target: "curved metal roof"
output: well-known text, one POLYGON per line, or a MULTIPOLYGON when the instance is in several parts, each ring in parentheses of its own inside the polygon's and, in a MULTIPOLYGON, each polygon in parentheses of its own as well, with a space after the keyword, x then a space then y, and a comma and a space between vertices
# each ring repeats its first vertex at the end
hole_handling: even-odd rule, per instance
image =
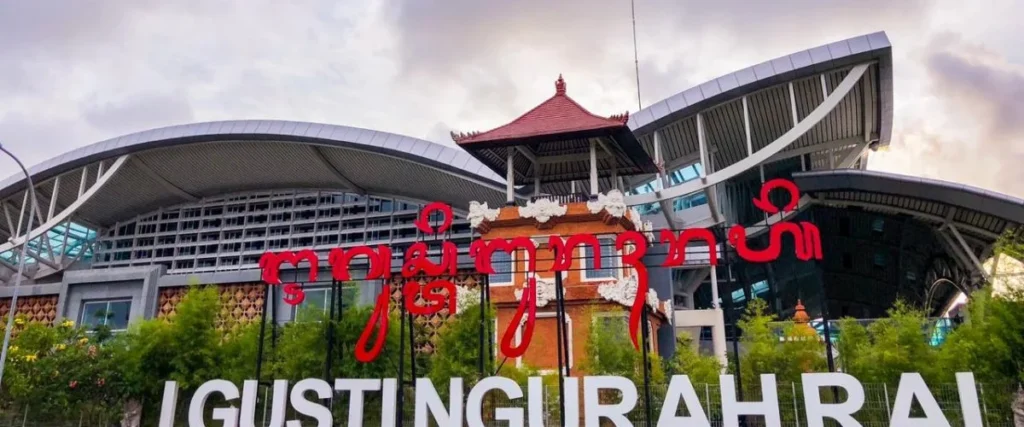
POLYGON ((773 59, 721 76, 685 90, 649 106, 630 116, 628 125, 639 138, 668 123, 696 113, 709 107, 783 83, 799 80, 829 71, 868 61, 878 61, 880 66, 879 80, 882 106, 880 116, 882 123, 879 144, 888 144, 891 136, 892 87, 891 45, 885 32, 876 32, 820 46, 773 59))
MULTIPOLYGON (((628 124, 652 157, 657 149, 668 171, 705 159, 708 174, 741 162, 784 136, 814 114, 858 65, 869 65, 838 103, 813 123, 795 140, 770 157, 769 162, 797 156, 809 156, 808 170, 834 168, 838 159, 860 155, 862 142, 876 148, 889 143, 892 129, 892 70, 891 45, 884 31, 835 42, 766 61, 703 83, 653 104, 631 115, 628 124), (655 133, 660 136, 660 149, 655 148, 655 133), (703 153, 700 148, 701 139, 706 148, 703 153)), ((652 177, 637 178, 634 183, 645 182, 652 177)), ((863 166, 866 159, 861 159, 853 166, 863 166)))
POLYGON ((854 206, 893 213, 910 215, 934 224, 951 223, 964 232, 988 243, 992 242, 1006 230, 1024 223, 1024 199, 1014 197, 970 186, 943 181, 875 171, 851 170, 833 170, 797 173, 792 176, 801 191, 812 195, 817 203, 845 206, 854 206))
MULTIPOLYGON (((75 218, 93 225, 108 226, 121 219, 177 203, 236 192, 283 188, 322 189, 343 189, 422 200, 442 200, 459 207, 467 206, 470 200, 503 202, 504 181, 476 159, 459 149, 401 135, 352 127, 302 122, 267 120, 245 120, 199 123, 166 127, 121 136, 73 150, 30 168, 40 196, 41 216, 45 216, 48 201, 55 195, 57 199, 52 210, 60 211, 78 201, 75 218), (117 166, 117 172, 85 202, 79 201, 83 188, 94 184, 97 176, 117 166), (56 177, 61 177, 60 186, 53 185, 56 177), (87 184, 81 184, 83 167, 87 184), (116 160, 128 156, 122 165, 116 160)), ((0 181, 0 200, 15 218, 20 210, 26 185, 21 174, 0 181)), ((10 235, 9 224, 0 220, 0 238, 6 240, 10 235)))

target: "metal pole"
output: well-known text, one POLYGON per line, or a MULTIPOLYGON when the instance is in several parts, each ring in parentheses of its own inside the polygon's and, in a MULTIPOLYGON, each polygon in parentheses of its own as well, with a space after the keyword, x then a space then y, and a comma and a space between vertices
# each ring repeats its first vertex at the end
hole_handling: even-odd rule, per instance
MULTIPOLYGON (((14 286, 4 337, 2 350, 0 350, 0 385, 2 385, 3 374, 5 368, 9 345, 14 323, 21 282, 24 274, 25 263, 28 256, 29 237, 32 227, 32 218, 34 210, 31 208, 27 210, 27 220, 24 229, 24 240, 19 258, 17 272, 15 276, 14 286)), ((30 195, 31 201, 31 206, 36 206, 37 200, 34 185, 31 176, 20 160, 0 144, 0 151, 6 154, 15 161, 26 177, 27 191, 30 195)), ((20 230, 13 230, 15 238, 20 230)))
MULTIPOLYGON (((740 402, 744 399, 741 364, 741 359, 739 347, 739 335, 737 321, 739 316, 734 316, 732 293, 732 283, 734 276, 732 272, 732 264, 730 260, 730 251, 728 245, 722 244, 724 262, 727 267, 727 272, 730 285, 722 298, 725 302, 726 310, 723 314, 724 320, 726 324, 732 321, 733 343, 733 349, 735 361, 735 378, 737 394, 737 398, 740 402)), ((746 273, 745 264, 740 269, 738 273, 742 286, 746 289, 748 283, 746 273)), ((716 241, 727 241, 721 227, 715 227, 716 241)), ((739 425, 743 427, 748 426, 746 416, 741 416, 739 420, 739 425)), ((751 300, 747 297, 746 301, 751 300)))
MULTIPOLYGON (((645 426, 651 427, 652 410, 650 380, 651 364, 648 347, 650 340, 650 330, 648 320, 648 314, 649 306, 645 303, 643 307, 643 316, 641 320, 642 340, 643 377, 644 385, 645 413, 644 411, 645 426)), ((637 298, 646 297, 637 294, 637 298)))
POLYGON ((797 390, 794 382, 791 382, 792 396, 793 405, 796 424, 794 425, 800 426, 800 420, 799 407, 797 401, 797 390))
POLYGON ((713 420, 712 409, 712 403, 710 397, 710 388, 708 383, 705 383, 705 400, 707 407, 707 411, 706 415, 709 417, 709 421, 713 420))
MULTIPOLYGON (((485 324, 486 330, 486 341, 488 352, 488 356, 489 366, 493 369, 495 361, 494 334, 492 322, 488 322, 485 324)), ((483 287, 482 298, 488 310, 490 306, 490 295, 489 276, 483 274, 483 287)))
POLYGON ((417 376, 417 370, 415 361, 416 349, 415 342, 414 319, 414 314, 411 312, 408 313, 409 344, 410 358, 410 384, 413 389, 415 389, 415 383, 417 376))
POLYGON ((571 376, 571 363, 572 357, 570 353, 570 347, 569 343, 572 338, 569 334, 567 327, 567 317, 565 307, 564 294, 565 292, 563 284, 559 283, 557 289, 560 297, 556 300, 557 304, 557 309, 560 314, 559 324, 562 329, 562 350, 564 354, 565 368, 565 376, 571 376))
POLYGON ((330 289, 329 314, 326 331, 326 353, 324 375, 324 380, 331 384, 333 356, 334 350, 335 312, 336 301, 339 297, 338 280, 332 280, 330 289))
POLYGON ((987 405, 984 390, 983 383, 979 383, 978 386, 980 393, 980 398, 984 415, 983 425, 987 426, 990 425, 988 421, 988 416, 987 405))
MULTIPOLYGON (((405 395, 404 390, 405 386, 404 371, 405 332, 405 314, 404 297, 399 301, 400 319, 399 355, 398 368, 398 381, 396 417, 397 426, 404 426, 404 405, 405 395)), ((390 292, 390 287, 386 282, 381 292, 390 292)))
POLYGON ((477 363, 478 367, 478 374, 481 379, 485 377, 484 361, 486 357, 486 342, 485 338, 486 316, 486 301, 482 283, 479 287, 480 295, 480 318, 478 332, 478 359, 477 363))
POLYGON ((887 384, 883 383, 883 390, 886 407, 886 413, 887 417, 891 422, 892 409, 890 403, 890 401, 888 392, 887 388, 887 384))
POLYGON ((261 380, 262 366, 264 351, 265 336, 266 330, 267 312, 269 308, 270 290, 270 284, 264 284, 264 300, 261 315, 258 346, 257 351, 256 370, 255 377, 258 382, 261 380))
POLYGON ((564 345, 564 336, 562 314, 561 310, 562 290, 562 281, 561 272, 555 271, 556 310, 557 368, 558 374, 559 394, 558 398, 559 408, 560 425, 565 425, 565 398, 563 365, 564 353, 563 349, 564 345))

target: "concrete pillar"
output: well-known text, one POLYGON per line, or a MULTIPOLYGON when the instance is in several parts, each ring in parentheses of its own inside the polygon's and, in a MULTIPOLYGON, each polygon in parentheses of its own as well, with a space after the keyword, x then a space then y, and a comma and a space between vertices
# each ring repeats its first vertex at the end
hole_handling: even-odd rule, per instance
POLYGON ((590 198, 596 198, 599 192, 597 166, 596 145, 595 141, 591 140, 589 153, 590 157, 590 198))
POLYGON ((507 147, 507 169, 506 182, 507 180, 506 189, 506 205, 514 205, 515 200, 514 185, 515 185, 514 180, 515 177, 514 172, 514 153, 515 151, 513 147, 507 147))

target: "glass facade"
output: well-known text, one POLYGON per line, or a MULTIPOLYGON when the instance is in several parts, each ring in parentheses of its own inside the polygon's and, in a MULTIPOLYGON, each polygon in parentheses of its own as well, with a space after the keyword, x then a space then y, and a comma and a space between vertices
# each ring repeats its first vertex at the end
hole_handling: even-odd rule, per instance
MULTIPOLYGON (((676 185, 690 181, 699 178, 702 168, 701 163, 696 163, 677 169, 668 174, 668 178, 672 185, 676 185)), ((690 208, 707 204, 707 198, 703 192, 699 192, 693 194, 681 197, 672 201, 673 211, 679 211, 690 208)), ((659 213, 661 212, 661 207, 659 203, 648 204, 636 207, 640 213, 645 215, 659 213)), ((655 182, 652 181, 642 186, 636 188, 630 193, 635 194, 644 194, 656 191, 655 182)))
MULTIPOLYGON (((28 242, 28 249, 32 252, 38 254, 48 254, 52 251, 54 258, 63 258, 77 259, 87 262, 93 259, 93 243, 97 237, 96 231, 83 225, 70 222, 57 225, 44 234, 28 242)), ((20 254, 20 248, 0 253, 0 259, 12 265, 17 265, 20 254)), ((26 260, 26 264, 37 263, 36 259, 30 256, 26 260)))
MULTIPOLYGON (((925 295, 933 280, 950 275, 949 271, 935 271, 937 265, 949 269, 949 262, 936 262, 945 259, 946 252, 930 226, 907 217, 895 216, 860 210, 815 206, 798 215, 791 221, 811 221, 820 228, 824 260, 809 263, 795 258, 792 239, 783 238, 782 257, 773 263, 748 263, 738 259, 734 251, 719 256, 724 265, 718 268, 718 281, 723 290, 721 302, 730 323, 739 317, 748 302, 755 297, 767 301, 772 312, 781 318, 790 318, 799 299, 813 318, 821 318, 827 305, 829 319, 849 317, 868 319, 886 317, 886 312, 898 298, 917 306, 926 306, 925 295)), ((710 280, 706 280, 695 294, 695 308, 711 308, 710 280)), ((933 301, 948 301, 956 290, 951 287, 937 287, 933 301)), ((760 236, 749 243, 752 248, 766 247, 768 236, 760 236)), ((941 307, 932 306, 933 311, 930 315, 937 316, 941 307)))

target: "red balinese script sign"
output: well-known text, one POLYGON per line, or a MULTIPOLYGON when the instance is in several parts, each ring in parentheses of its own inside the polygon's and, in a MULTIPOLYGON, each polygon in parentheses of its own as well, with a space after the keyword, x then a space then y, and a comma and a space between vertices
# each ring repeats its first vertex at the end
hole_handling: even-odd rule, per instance
MULTIPOLYGON (((789 234, 794 241, 796 257, 801 260, 822 259, 820 233, 814 223, 779 221, 769 227, 769 244, 763 249, 751 248, 748 243, 746 227, 734 224, 727 232, 728 243, 734 247, 739 257, 749 262, 763 263, 777 260, 781 254, 783 235, 789 234)), ((640 230, 618 233, 615 248, 622 253, 623 265, 636 271, 638 289, 630 311, 629 323, 630 335, 635 347, 639 349, 637 338, 646 297, 649 289, 647 268, 642 261, 651 243, 640 230)), ((296 251, 267 252, 260 259, 262 278, 267 284, 283 286, 285 304, 298 305, 305 299, 302 287, 299 283, 281 283, 280 268, 286 263, 296 267, 304 263, 309 267, 308 281, 317 282, 320 258, 312 249, 296 251)), ((352 280, 349 267, 355 257, 365 257, 368 261, 367 280, 388 279, 392 274, 392 250, 386 245, 331 249, 327 258, 333 278, 340 281, 352 280)), ((447 307, 456 308, 456 284, 444 279, 437 279, 422 285, 414 281, 406 281, 402 290, 404 308, 414 315, 432 315, 447 307), (423 305, 417 304, 417 295, 422 295, 423 305)), ((457 246, 449 241, 441 241, 440 263, 429 259, 427 242, 415 242, 405 250, 400 274, 407 278, 423 274, 429 277, 455 276, 457 267, 457 246)), ((528 281, 510 325, 525 324, 521 339, 516 346, 515 327, 508 327, 502 336, 501 349, 506 356, 515 358, 523 355, 531 342, 536 320, 537 284, 533 274, 528 274, 528 281)), ((516 251, 526 251, 527 273, 536 273, 536 245, 526 236, 507 239, 478 239, 471 243, 469 252, 477 271, 483 274, 495 274, 491 260, 494 252, 499 251, 511 254, 516 251)), ((386 340, 391 299, 386 290, 378 296, 370 319, 357 341, 355 356, 360 362, 370 362, 378 357, 386 340)), ((699 228, 679 231, 661 230, 660 241, 668 246, 668 253, 661 267, 680 267, 686 260, 686 247, 691 240, 701 240, 709 246, 709 264, 718 265, 717 242, 711 230, 699 228)), ((800 191, 793 182, 783 179, 774 179, 763 184, 759 197, 753 200, 754 206, 769 214, 796 211, 800 191), (789 202, 780 209, 768 199, 774 189, 784 190, 789 196, 789 202)), ((590 233, 565 236, 550 236, 549 243, 555 259, 548 271, 561 272, 570 269, 573 251, 579 246, 589 246, 593 249, 595 270, 602 268, 598 238, 590 233)), ((441 235, 451 227, 453 216, 451 206, 435 201, 425 206, 414 225, 426 235, 441 235), (434 228, 428 220, 434 212, 441 214, 441 223, 434 228)))

